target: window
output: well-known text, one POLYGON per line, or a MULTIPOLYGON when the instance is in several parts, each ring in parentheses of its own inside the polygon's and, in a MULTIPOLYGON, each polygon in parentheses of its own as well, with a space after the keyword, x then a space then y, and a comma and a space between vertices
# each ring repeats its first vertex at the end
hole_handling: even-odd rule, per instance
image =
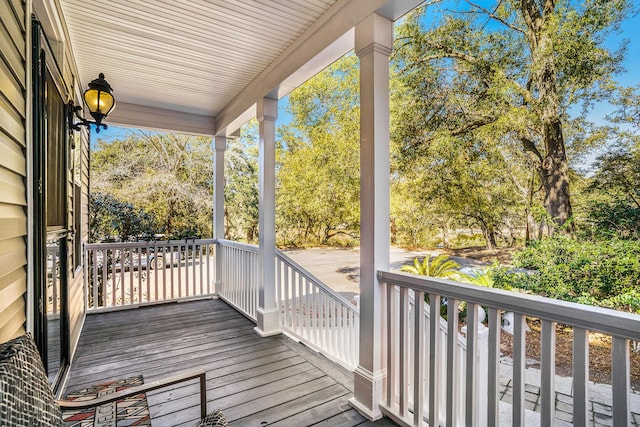
POLYGON ((46 180, 45 196, 46 216, 47 231, 66 228, 65 216, 66 212, 65 206, 66 164, 65 105, 50 73, 46 73, 46 152, 45 156, 46 180))

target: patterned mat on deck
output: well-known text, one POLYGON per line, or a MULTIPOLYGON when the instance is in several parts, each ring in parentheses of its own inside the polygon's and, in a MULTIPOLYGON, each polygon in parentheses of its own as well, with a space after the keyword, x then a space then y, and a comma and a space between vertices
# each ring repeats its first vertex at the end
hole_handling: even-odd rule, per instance
MULTIPOLYGON (((65 423, 65 427, 122 426, 151 426, 149 411, 145 392, 119 401, 94 408, 70 411, 64 411, 63 416, 65 423)), ((106 394, 110 394, 123 389, 143 384, 143 376, 138 376, 102 383, 67 395, 66 400, 89 400, 106 394)))

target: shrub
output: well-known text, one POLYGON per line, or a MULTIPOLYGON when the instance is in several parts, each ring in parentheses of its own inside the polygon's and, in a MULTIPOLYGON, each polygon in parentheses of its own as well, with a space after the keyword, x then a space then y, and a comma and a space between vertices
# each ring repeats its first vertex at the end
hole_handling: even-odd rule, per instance
POLYGON ((640 284, 640 242, 614 239, 588 242, 579 242, 564 236, 556 236, 537 242, 515 254, 514 267, 529 270, 516 272, 502 268, 493 270, 493 276, 496 287, 519 289, 558 299, 608 307, 633 312, 640 313, 640 299, 637 289, 640 284))

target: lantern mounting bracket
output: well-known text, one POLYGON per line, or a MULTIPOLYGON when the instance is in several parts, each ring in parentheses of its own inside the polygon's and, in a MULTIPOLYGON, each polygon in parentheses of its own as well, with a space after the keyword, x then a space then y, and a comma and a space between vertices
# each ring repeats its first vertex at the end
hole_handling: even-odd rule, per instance
POLYGON ((73 101, 69 101, 68 106, 68 123, 69 129, 76 131, 80 131, 82 126, 86 126, 89 130, 92 124, 96 126, 96 132, 99 133, 100 132, 100 128, 107 129, 107 124, 102 123, 97 121, 90 121, 80 116, 79 112, 83 110, 82 106, 78 106, 74 105, 73 101), (74 114, 79 121, 80 122, 74 122, 74 114))

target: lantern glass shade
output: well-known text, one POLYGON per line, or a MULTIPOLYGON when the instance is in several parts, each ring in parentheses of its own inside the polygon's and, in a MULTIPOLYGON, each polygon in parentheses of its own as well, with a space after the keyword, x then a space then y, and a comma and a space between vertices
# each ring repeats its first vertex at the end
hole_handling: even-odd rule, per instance
POLYGON ((109 92, 93 88, 89 88, 83 95, 85 103, 93 117, 100 116, 101 119, 107 116, 115 106, 115 100, 109 92))
POLYGON ((76 106, 73 101, 69 101, 68 110, 68 128, 75 131, 80 131, 80 126, 84 126, 90 129, 91 125, 95 125, 97 133, 102 128, 106 129, 108 126, 101 121, 107 117, 114 108, 116 103, 112 94, 112 90, 103 73, 99 73, 99 77, 88 84, 89 88, 83 93, 83 100, 91 115, 95 121, 91 121, 87 120, 78 113, 84 109, 80 106, 76 106), (81 121, 74 122, 74 115, 81 121))

